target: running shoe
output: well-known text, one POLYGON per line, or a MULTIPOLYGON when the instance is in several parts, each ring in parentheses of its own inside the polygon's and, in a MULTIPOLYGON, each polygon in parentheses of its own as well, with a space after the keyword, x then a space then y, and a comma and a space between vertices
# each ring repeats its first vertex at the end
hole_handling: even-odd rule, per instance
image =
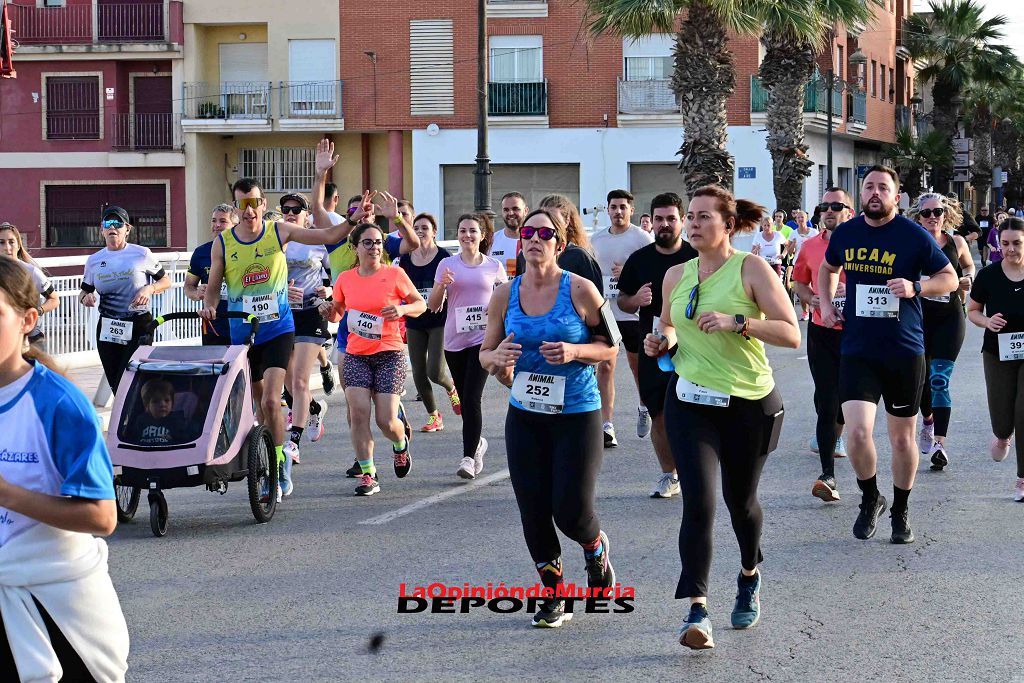
POLYGON ((474 455, 474 475, 479 475, 483 469, 483 460, 488 448, 488 443, 485 438, 481 437, 474 455))
POLYGON ((602 546, 602 553, 591 557, 585 557, 588 579, 588 588, 612 588, 615 584, 615 573, 610 560, 610 543, 606 533, 602 530, 599 534, 602 546))
POLYGON ((418 402, 422 402, 422 398, 420 394, 417 391, 416 397, 415 395, 414 401, 418 402))
POLYGON ((738 590, 731 617, 732 628, 740 630, 752 628, 758 623, 760 615, 760 607, 759 592, 761 585, 761 576, 758 570, 753 577, 744 576, 741 572, 737 580, 738 590))
POLYGON ((845 441, 842 436, 839 436, 836 443, 834 454, 834 458, 843 458, 847 457, 847 454, 845 441))
POLYGON ((638 406, 638 415, 636 427, 636 431, 638 438, 644 438, 650 434, 652 422, 648 409, 643 406, 638 406))
POLYGON ((292 459, 288 455, 288 449, 286 444, 285 451, 286 457, 280 468, 280 486, 282 494, 285 497, 292 495, 294 487, 291 475, 292 465, 292 459))
POLYGON ((680 495, 681 491, 678 478, 671 473, 663 473, 659 479, 658 483, 650 495, 651 498, 670 498, 675 495, 680 495))
POLYGON ((817 439, 816 435, 811 437, 809 444, 809 450, 815 454, 819 453, 819 448, 817 439))
POLYGON ((448 397, 453 411, 456 416, 461 416, 461 404, 459 396, 457 391, 453 386, 453 389, 448 393, 448 397))
POLYGON ((926 454, 930 453, 934 442, 934 423, 930 424, 923 424, 918 439, 918 443, 921 454, 926 454))
POLYGON ((890 510, 892 533, 890 541, 893 544, 910 544, 916 541, 908 520, 908 509, 905 508, 901 511, 890 510))
POLYGON ((929 467, 933 471, 942 471, 949 463, 948 456, 942 443, 935 442, 932 447, 930 453, 931 466, 929 467))
POLYGON ((333 392, 336 384, 334 377, 334 367, 329 360, 327 364, 328 365, 319 367, 322 380, 322 387, 325 395, 330 396, 333 392))
POLYGON ((997 462, 1001 462, 1005 460, 1008 455, 1010 447, 1010 439, 1000 439, 993 436, 993 437, 990 443, 990 454, 993 460, 997 462))
POLYGON ((692 603, 687 619, 683 623, 679 632, 679 644, 694 650, 709 649, 714 647, 712 627, 705 604, 700 603, 692 603))
POLYGON ((805 311, 801 313, 800 321, 805 321, 809 320, 810 316, 810 314, 806 311, 805 311))
POLYGON ((466 479, 474 479, 476 475, 476 469, 474 457, 463 457, 456 474, 461 478, 466 479))
POLYGON ((308 419, 305 433, 308 435, 311 442, 316 442, 320 440, 324 434, 326 421, 325 419, 328 408, 327 402, 317 400, 316 403, 320 408, 319 412, 315 414, 311 413, 308 419))
POLYGON ((613 424, 610 422, 605 422, 603 426, 604 444, 604 448, 616 448, 618 445, 613 424))
POLYGON ((405 447, 402 451, 393 451, 394 459, 394 469, 395 473, 398 478, 405 478, 411 469, 412 461, 410 449, 410 444, 407 440, 405 447))
POLYGON ((1015 485, 1014 500, 1017 502, 1024 502, 1024 478, 1018 478, 1015 485))
POLYGON ((355 490, 355 495, 364 496, 370 496, 380 491, 380 488, 378 480, 375 476, 368 474, 362 474, 360 478, 360 483, 355 490))
POLYGON ((853 533, 855 537, 862 540, 866 540, 872 538, 876 532, 877 520, 881 513, 885 511, 887 504, 886 500, 883 495, 879 495, 873 503, 863 500, 859 507, 861 508, 853 528, 853 533))
POLYGON ((538 610, 532 618, 532 626, 540 628, 556 628, 560 627, 572 619, 573 614, 565 610, 565 601, 561 599, 549 599, 542 601, 539 605, 538 610))
POLYGON ((444 430, 444 425, 442 417, 438 411, 438 413, 429 414, 427 423, 419 430, 422 432, 435 432, 444 430))
POLYGON ((289 439, 283 446, 283 450, 286 458, 289 458, 294 463, 301 464, 299 448, 297 444, 289 439))
MULTIPOLYGON (((269 497, 268 484, 264 482, 260 484, 260 504, 266 504, 269 502, 269 497)), ((283 499, 281 486, 277 484, 276 491, 276 502, 280 503, 283 499)))
POLYGON ((839 501, 840 497, 834 477, 822 474, 814 484, 812 488, 812 495, 820 499, 825 502, 832 502, 839 501))
POLYGON ((293 425, 292 415, 292 411, 293 410, 289 409, 286 416, 285 425, 285 429, 286 431, 290 430, 293 425))
POLYGON ((353 465, 346 472, 346 477, 350 478, 354 478, 362 476, 362 470, 359 464, 358 460, 355 460, 353 465))

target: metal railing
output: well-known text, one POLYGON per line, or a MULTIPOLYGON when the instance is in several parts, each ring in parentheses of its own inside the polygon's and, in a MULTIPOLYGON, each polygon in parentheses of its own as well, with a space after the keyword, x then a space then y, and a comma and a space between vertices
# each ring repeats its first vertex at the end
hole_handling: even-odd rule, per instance
POLYGON ((548 84, 546 80, 535 82, 488 82, 488 116, 542 116, 547 115, 548 84))
POLYGON ((896 123, 897 128, 902 128, 911 129, 912 119, 910 106, 902 105, 896 105, 895 109, 896 123))
POLYGON ((850 121, 862 124, 866 124, 867 112, 867 95, 865 91, 859 90, 855 90, 850 95, 850 101, 851 109, 849 117, 850 121))
MULTIPOLYGON (((821 79, 814 77, 805 87, 804 105, 803 109, 804 113, 827 113, 827 90, 821 79)), ((768 90, 763 87, 758 76, 751 75, 751 113, 764 113, 767 107, 768 97, 768 90)), ((832 97, 833 117, 842 118, 843 114, 843 99, 841 89, 833 89, 832 97)))
POLYGON ((342 81, 318 82, 280 82, 278 92, 281 118, 315 118, 342 119, 342 81))
POLYGON ((151 114, 141 113, 129 114, 118 113, 113 115, 112 128, 112 146, 115 150, 138 151, 183 150, 183 137, 180 125, 180 115, 168 113, 155 113, 151 114))
POLYGON ((100 140, 100 116, 98 110, 93 112, 56 112, 48 111, 46 117, 46 139, 51 140, 100 140))
POLYGON ((169 40, 165 31, 164 3, 126 3, 96 5, 95 26, 93 15, 93 4, 71 4, 59 7, 50 7, 22 4, 9 4, 15 40, 22 45, 45 44, 80 44, 105 43, 162 42, 169 40))
POLYGON ((636 81, 625 80, 620 78, 618 82, 618 112, 628 114, 661 113, 678 113, 681 108, 671 87, 671 80, 663 79, 636 81))
POLYGON ((270 115, 270 104, 271 82, 227 82, 213 83, 201 82, 183 83, 183 117, 191 119, 268 119, 270 115))
MULTIPOLYGON (((46 246, 56 248, 96 248, 104 242, 95 209, 67 208, 58 208, 52 207, 47 209, 46 219, 47 223, 46 246)), ((168 226, 165 208, 148 209, 131 207, 130 211, 133 227, 128 241, 149 247, 166 248, 168 239, 168 226)))

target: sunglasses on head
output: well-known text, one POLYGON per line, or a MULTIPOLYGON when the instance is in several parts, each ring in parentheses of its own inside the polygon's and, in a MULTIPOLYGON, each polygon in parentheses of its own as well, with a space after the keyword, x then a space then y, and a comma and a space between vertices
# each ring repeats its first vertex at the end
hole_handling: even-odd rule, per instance
POLYGON ((844 203, 840 202, 828 202, 820 204, 818 208, 820 212, 824 212, 830 210, 837 213, 845 209, 853 209, 844 203))
POLYGON ((546 241, 553 239, 555 235, 555 231, 553 228, 545 227, 535 227, 525 226, 520 229, 520 236, 522 240, 531 240, 535 235, 540 239, 546 241))
POLYGON ((263 204, 264 200, 262 197, 249 197, 245 198, 234 200, 234 206, 243 211, 249 208, 257 209, 263 204))
POLYGON ((378 247, 383 245, 383 240, 379 239, 374 240, 370 239, 360 239, 360 245, 367 249, 373 248, 374 246, 378 246, 378 247))
POLYGON ((282 214, 289 214, 298 215, 305 210, 302 206, 298 205, 290 205, 281 207, 282 214))
POLYGON ((102 225, 104 229, 119 229, 124 228, 125 224, 122 220, 118 219, 107 219, 102 221, 102 225))
POLYGON ((919 215, 924 218, 929 218, 933 216, 937 217, 941 217, 945 213, 945 209, 941 207, 931 209, 923 209, 919 211, 919 215))

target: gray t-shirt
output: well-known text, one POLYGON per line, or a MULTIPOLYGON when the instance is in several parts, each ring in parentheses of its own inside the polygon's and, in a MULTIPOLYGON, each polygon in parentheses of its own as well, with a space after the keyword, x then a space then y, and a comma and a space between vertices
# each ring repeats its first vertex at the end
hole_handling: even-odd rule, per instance
MULTIPOLYGON (((624 232, 617 234, 610 233, 610 227, 602 229, 592 234, 591 242, 604 279, 604 293, 606 298, 610 300, 617 298, 618 292, 617 279, 612 272, 613 265, 622 266, 631 254, 655 241, 653 236, 637 226, 630 224, 624 232)), ((616 321, 639 321, 639 316, 622 311, 613 301, 611 306, 616 321)))
MULTIPOLYGON (((39 293, 40 301, 41 305, 50 295, 54 289, 47 275, 38 267, 30 263, 15 259, 16 263, 28 272, 39 293)), ((40 336, 42 333, 38 321, 36 326, 28 335, 28 339, 34 339, 40 336)))
POLYGON ((122 319, 150 311, 148 307, 132 308, 132 302, 139 290, 151 282, 161 279, 165 274, 162 266, 153 253, 146 247, 135 244, 126 244, 124 248, 114 251, 104 248, 90 256, 86 263, 81 287, 84 292, 97 292, 99 296, 99 314, 104 317, 122 319))
POLYGON ((309 308, 313 306, 316 290, 323 286, 324 267, 328 260, 328 255, 326 249, 323 245, 308 245, 295 242, 287 242, 285 250, 289 282, 294 281, 294 287, 303 289, 303 297, 302 308, 309 308))

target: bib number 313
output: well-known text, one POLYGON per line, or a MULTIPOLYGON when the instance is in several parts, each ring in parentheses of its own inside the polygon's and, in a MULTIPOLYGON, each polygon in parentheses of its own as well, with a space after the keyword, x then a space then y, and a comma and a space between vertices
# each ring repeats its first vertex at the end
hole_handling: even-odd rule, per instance
POLYGON ((857 304, 856 313, 857 317, 880 318, 897 318, 899 311, 899 299, 884 285, 876 285, 858 284, 856 295, 857 304))
POLYGON ((524 409, 533 412, 555 414, 561 413, 564 407, 565 377, 536 373, 520 372, 515 378, 512 388, 512 396, 524 409))

